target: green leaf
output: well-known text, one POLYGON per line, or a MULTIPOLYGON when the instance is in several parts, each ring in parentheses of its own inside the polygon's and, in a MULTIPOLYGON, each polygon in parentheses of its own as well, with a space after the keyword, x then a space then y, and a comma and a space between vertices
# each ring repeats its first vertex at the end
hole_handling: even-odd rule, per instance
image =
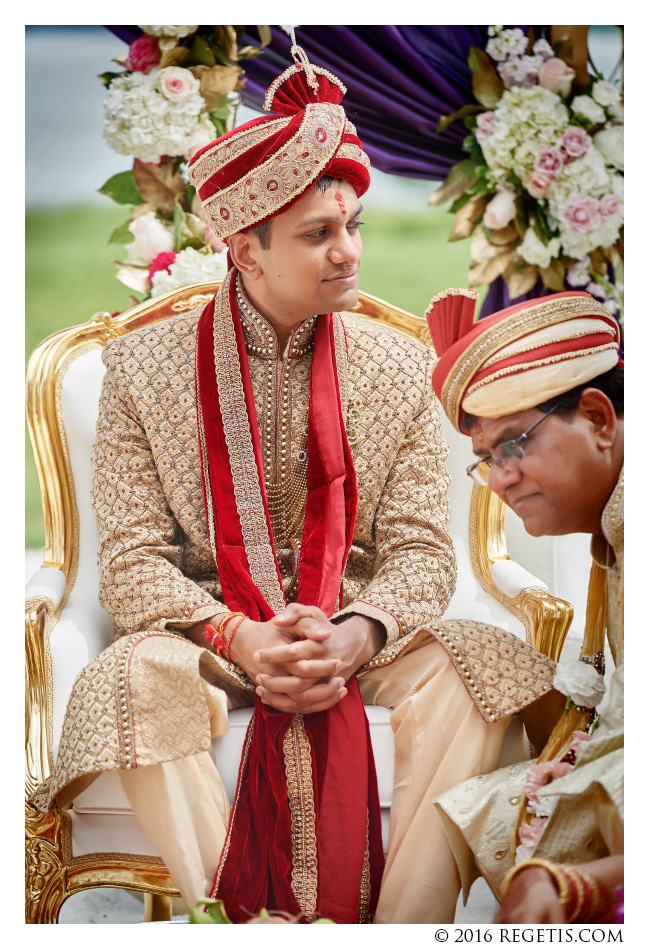
POLYGON ((231 924, 224 907, 223 901, 206 897, 197 901, 196 905, 190 912, 190 923, 204 923, 231 924), (201 907, 207 908, 207 913, 203 912, 201 907))
POLYGON ((134 180, 132 171, 126 171, 115 175, 108 179, 102 187, 98 191, 110 198, 119 204, 140 204, 145 203, 145 200, 137 189, 134 180))
POLYGON ((131 243, 134 239, 134 235, 130 232, 129 227, 131 220, 129 219, 121 225, 115 228, 108 239, 108 244, 112 243, 124 245, 131 243))
POLYGON ((472 45, 468 57, 468 63, 472 73, 472 90, 477 101, 489 109, 494 108, 500 99, 504 88, 502 81, 486 52, 472 45))
POLYGON ((108 71, 101 74, 97 77, 104 86, 108 87, 113 80, 117 77, 124 74, 108 71))
POLYGON ((448 201, 455 201, 478 179, 476 163, 470 159, 466 159, 453 166, 450 170, 442 186, 432 194, 429 200, 429 204, 434 205, 442 204, 448 201))
POLYGON ((313 921, 313 924, 335 924, 335 923, 332 919, 326 918, 320 918, 313 921))
POLYGON ((474 134, 471 133, 465 137, 462 147, 464 151, 466 151, 475 162, 480 165, 483 165, 485 161, 482 150, 474 134))
POLYGON ((195 34, 191 47, 192 60, 194 65, 201 65, 212 66, 216 64, 216 59, 215 52, 206 39, 198 34, 195 34))

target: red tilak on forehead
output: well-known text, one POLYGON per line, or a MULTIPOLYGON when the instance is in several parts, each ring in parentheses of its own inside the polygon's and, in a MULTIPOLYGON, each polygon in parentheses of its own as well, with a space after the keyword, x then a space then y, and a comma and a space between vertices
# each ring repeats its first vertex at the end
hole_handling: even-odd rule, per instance
POLYGON ((341 214, 346 214, 347 211, 341 191, 336 190, 334 197, 339 207, 341 214))

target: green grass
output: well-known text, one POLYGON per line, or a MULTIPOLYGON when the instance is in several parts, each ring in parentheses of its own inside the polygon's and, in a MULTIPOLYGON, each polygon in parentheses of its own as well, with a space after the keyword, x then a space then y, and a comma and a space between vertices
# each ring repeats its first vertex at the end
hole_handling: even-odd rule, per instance
MULTIPOLYGON (((108 235, 128 217, 125 209, 107 203, 106 207, 77 207, 28 213, 26 220, 26 339, 27 358, 42 339, 62 328, 84 322, 99 310, 122 311, 129 306, 130 291, 115 279, 111 260, 123 257, 123 248, 107 243, 108 235)), ((432 296, 445 287, 465 285, 469 259, 469 241, 447 243, 452 217, 439 209, 427 208, 420 213, 368 212, 364 214, 365 225, 362 231, 364 252, 360 283, 361 288, 422 316, 432 296)), ((40 547, 44 545, 43 523, 39 487, 30 444, 26 439, 26 547, 40 547)))

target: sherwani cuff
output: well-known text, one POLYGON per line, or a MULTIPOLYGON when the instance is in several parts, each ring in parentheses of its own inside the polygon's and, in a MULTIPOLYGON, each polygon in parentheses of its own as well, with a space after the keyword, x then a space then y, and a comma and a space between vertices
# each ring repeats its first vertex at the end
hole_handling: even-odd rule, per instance
POLYGON ((361 600, 356 600, 332 616, 332 620, 346 615, 353 614, 361 615, 379 622, 385 627, 387 636, 386 641, 383 648, 397 641, 400 635, 400 626, 398 621, 395 616, 384 610, 364 602, 361 600))
POLYGON ((168 627, 182 630, 199 622, 207 620, 214 616, 221 615, 230 612, 225 604, 214 602, 210 604, 198 607, 188 616, 181 619, 174 619, 169 621, 168 627))

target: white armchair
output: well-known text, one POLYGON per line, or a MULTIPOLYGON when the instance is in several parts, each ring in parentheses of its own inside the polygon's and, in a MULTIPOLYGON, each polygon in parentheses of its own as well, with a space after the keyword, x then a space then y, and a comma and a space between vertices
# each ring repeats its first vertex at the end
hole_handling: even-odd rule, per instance
MULTIPOLYGON (((44 562, 26 587, 26 791, 27 795, 47 777, 55 760, 68 696, 77 673, 111 641, 113 624, 98 602, 97 529, 90 503, 91 455, 103 370, 100 353, 106 341, 144 324, 158 321, 210 299, 218 285, 204 284, 175 291, 143 303, 116 318, 100 312, 87 323, 55 334, 38 346, 29 364, 27 390, 28 418, 41 485, 46 535, 44 562)), ((149 894, 148 909, 159 917, 170 911, 171 897, 178 894, 170 875, 136 821, 116 774, 103 774, 66 809, 43 816, 27 803, 26 840, 26 913, 28 922, 57 922, 61 903, 76 891, 99 886, 125 887, 149 894)), ((463 472, 470 459, 470 444, 446 425, 445 433, 450 445, 452 535, 458 555, 458 586, 446 616, 472 618, 505 627, 557 659, 573 614, 570 604, 551 595, 545 582, 506 555, 503 505, 487 490, 473 485, 463 472)), ((392 789, 393 741, 386 709, 368 708, 384 821, 385 841, 392 789)), ((232 796, 249 710, 231 712, 229 734, 215 740, 213 749, 227 788, 232 796)), ((357 312, 430 343, 426 321, 362 292, 357 312)), ((542 564, 546 575, 552 574, 558 550, 548 539, 530 540, 524 551, 528 563, 542 564)), ((525 755, 520 724, 508 742, 507 761, 519 759, 525 755)))

